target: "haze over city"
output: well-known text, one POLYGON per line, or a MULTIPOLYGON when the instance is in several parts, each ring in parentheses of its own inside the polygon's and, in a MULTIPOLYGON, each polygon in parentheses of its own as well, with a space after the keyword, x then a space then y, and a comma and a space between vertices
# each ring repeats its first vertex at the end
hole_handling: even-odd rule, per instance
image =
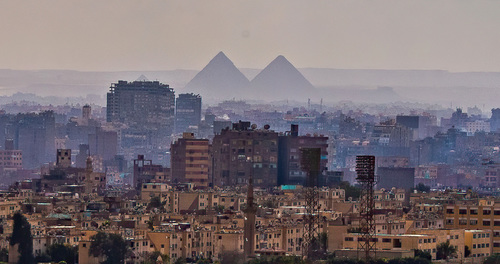
POLYGON ((171 0, 70 0, 20 1, 0 0, 0 264, 195 264, 500 264, 500 33, 500 1, 431 0, 310 0, 217 0, 211 1, 171 0))

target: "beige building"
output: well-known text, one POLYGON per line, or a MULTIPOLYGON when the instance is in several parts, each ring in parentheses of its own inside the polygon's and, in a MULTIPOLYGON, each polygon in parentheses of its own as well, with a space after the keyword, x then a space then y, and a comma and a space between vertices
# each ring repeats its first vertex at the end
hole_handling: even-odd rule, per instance
POLYGON ((196 139, 193 133, 183 133, 183 137, 174 142, 171 146, 171 174, 173 183, 191 183, 199 187, 207 187, 209 184, 209 167, 212 163, 209 159, 209 139, 196 139))

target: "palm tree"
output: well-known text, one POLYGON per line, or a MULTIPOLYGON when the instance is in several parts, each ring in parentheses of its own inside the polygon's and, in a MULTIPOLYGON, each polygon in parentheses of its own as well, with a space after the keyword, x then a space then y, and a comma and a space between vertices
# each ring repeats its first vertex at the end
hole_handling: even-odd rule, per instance
POLYGON ((457 250, 455 246, 451 245, 449 240, 446 240, 448 241, 438 244, 436 249, 437 249, 436 257, 438 260, 441 259, 447 259, 454 256, 457 252, 457 250))

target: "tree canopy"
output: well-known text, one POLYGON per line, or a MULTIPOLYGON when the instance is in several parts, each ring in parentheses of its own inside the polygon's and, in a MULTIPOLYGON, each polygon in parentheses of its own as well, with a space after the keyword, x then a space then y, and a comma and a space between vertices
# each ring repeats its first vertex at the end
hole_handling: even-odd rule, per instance
POLYGON ((450 245, 450 241, 448 239, 447 241, 439 244, 437 246, 436 258, 439 260, 442 259, 447 259, 454 256, 456 254, 457 250, 453 245, 450 245))
POLYGON ((20 255, 18 261, 19 264, 32 264, 36 263, 35 258, 33 254, 33 238, 31 232, 31 225, 23 215, 19 212, 14 214, 13 219, 14 221, 13 226, 13 230, 12 235, 10 239, 10 246, 18 245, 18 251, 20 255))
POLYGON ((73 247, 69 245, 59 244, 51 244, 47 249, 47 254, 50 258, 52 262, 61 262, 63 261, 68 264, 74 264, 78 258, 78 249, 77 247, 73 247))
POLYGON ((129 251, 128 243, 123 239, 121 235, 115 234, 110 234, 103 232, 99 232, 93 236, 89 251, 92 256, 97 257, 104 256, 105 260, 100 263, 105 264, 121 264, 125 263, 126 256, 129 251))

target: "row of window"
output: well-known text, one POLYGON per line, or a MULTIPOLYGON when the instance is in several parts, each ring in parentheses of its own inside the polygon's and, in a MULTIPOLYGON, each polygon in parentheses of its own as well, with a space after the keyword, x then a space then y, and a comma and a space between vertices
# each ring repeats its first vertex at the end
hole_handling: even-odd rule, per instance
MULTIPOLYGON (((491 215, 491 210, 489 209, 483 209, 482 211, 482 215, 491 215)), ((470 209, 469 212, 470 215, 478 215, 478 210, 476 209, 470 209)), ((467 209, 459 209, 458 213, 462 215, 466 215, 467 213, 467 209)), ((446 209, 446 213, 449 214, 454 214, 454 209, 446 209)), ((494 215, 500 215, 500 210, 494 210, 494 215)))
POLYGON ((489 248, 490 244, 489 246, 489 243, 484 243, 480 244, 473 244, 473 249, 480 248, 489 248))
POLYGON ((473 234, 473 238, 475 239, 476 238, 489 238, 490 236, 490 234, 488 233, 483 233, 481 234, 473 234))
MULTIPOLYGON (((467 221, 467 219, 459 219, 459 225, 467 225, 469 222, 469 225, 478 225, 478 221, 477 220, 473 220, 467 221)), ((491 226, 491 221, 489 220, 483 220, 482 223, 483 226, 491 226)), ((447 225, 453 225, 454 223, 454 219, 447 219, 446 222, 447 225)), ((494 221, 494 226, 500 226, 500 220, 496 221, 494 221)))

